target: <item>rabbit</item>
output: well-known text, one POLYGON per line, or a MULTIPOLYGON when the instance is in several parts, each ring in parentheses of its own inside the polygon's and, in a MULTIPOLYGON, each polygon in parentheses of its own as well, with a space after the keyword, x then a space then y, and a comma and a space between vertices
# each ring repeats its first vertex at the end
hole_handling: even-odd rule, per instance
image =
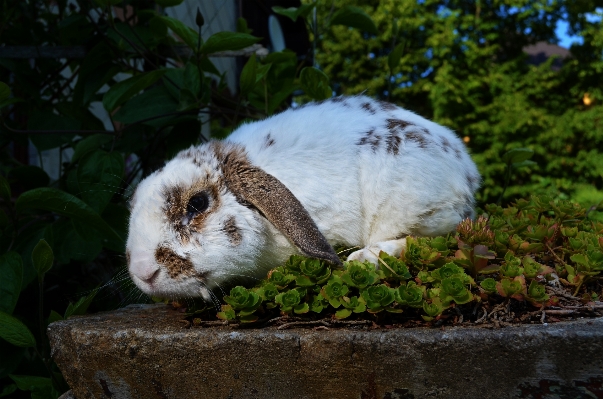
POLYGON ((450 130, 393 104, 358 95, 337 97, 292 108, 263 120, 242 125, 223 141, 213 141, 183 150, 164 166, 141 181, 130 201, 131 211, 126 249, 129 272, 136 285, 148 295, 171 298, 200 297, 210 299, 212 290, 233 279, 243 277, 260 279, 296 252, 340 266, 341 261, 333 249, 333 245, 360 246, 347 259, 377 263, 380 251, 399 257, 408 235, 429 236, 445 234, 453 230, 460 221, 474 216, 474 195, 480 184, 480 176, 462 141, 450 130))

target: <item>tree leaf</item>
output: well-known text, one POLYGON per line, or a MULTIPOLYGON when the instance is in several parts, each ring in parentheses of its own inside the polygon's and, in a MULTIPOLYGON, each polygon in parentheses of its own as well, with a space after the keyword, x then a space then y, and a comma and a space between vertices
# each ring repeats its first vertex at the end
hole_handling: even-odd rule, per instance
POLYGON ((0 101, 2 101, 7 99, 10 97, 11 93, 10 89, 8 85, 2 82, 0 82, 0 101))
POLYGON ((122 155, 116 152, 108 153, 102 150, 98 150, 84 156, 79 163, 77 171, 77 180, 80 191, 78 195, 100 215, 113 196, 120 189, 125 165, 124 160, 122 155))
POLYGON ((273 12, 277 14, 285 16, 296 22, 297 18, 301 16, 301 17, 306 18, 310 12, 316 5, 316 2, 311 4, 304 4, 299 7, 293 7, 285 8, 280 6, 276 6, 272 7, 273 12))
POLYGON ((536 162, 528 160, 526 160, 519 162, 515 162, 511 165, 513 169, 518 169, 524 167, 532 166, 536 166, 538 165, 536 162))
POLYGON ((332 96, 332 91, 329 85, 329 79, 323 72, 313 67, 305 67, 300 74, 300 82, 303 90, 311 97, 316 100, 321 100, 329 98, 332 96))
POLYGON ((247 96, 253 89, 255 87, 256 81, 257 63, 255 54, 253 53, 247 62, 242 69, 239 81, 240 81, 240 88, 242 96, 247 96))
POLYGON ((46 273, 51 269, 54 261, 54 257, 52 249, 48 243, 42 238, 34 248, 32 252, 32 261, 37 274, 40 281, 46 273))
POLYGON ((515 148, 503 154, 502 159, 505 163, 519 163, 529 159, 534 155, 534 151, 530 149, 526 148, 515 148))
POLYGON ((7 180, 2 176, 0 176, 0 197, 4 199, 7 203, 9 203, 11 198, 11 191, 10 186, 7 180))
POLYGON ((210 36, 201 48, 202 53, 209 54, 221 51, 230 51, 243 49, 259 41, 261 39, 245 33, 222 31, 210 36))
POLYGON ((48 185, 50 181, 50 177, 48 175, 44 170, 37 166, 27 165, 13 167, 9 172, 9 179, 15 179, 22 188, 26 190, 29 190, 40 187, 44 187, 48 185))
POLYGON ((38 389, 43 389, 52 386, 51 379, 46 377, 33 376, 13 375, 8 375, 17 385, 20 390, 27 391, 32 391, 38 389))
POLYGON ((10 251, 0 256, 0 310, 8 314, 12 314, 18 300, 21 289, 23 274, 23 264, 21 256, 16 252, 10 251))
POLYGON ((170 17, 164 16, 155 17, 170 29, 186 44, 192 49, 196 51, 198 46, 198 33, 191 28, 186 25, 182 22, 176 19, 170 17))
POLYGON ((0 311, 0 337, 13 345, 20 347, 34 347, 36 344, 35 338, 26 326, 18 319, 4 312, 0 311))
POLYGON ((124 240, 90 207, 80 199, 59 189, 53 188, 38 188, 24 193, 18 198, 15 205, 18 212, 22 212, 28 209, 37 209, 51 211, 63 216, 69 217, 85 223, 103 233, 107 238, 111 237, 124 240))
POLYGON ((394 74, 400 62, 404 48, 404 43, 400 43, 395 46, 395 47, 390 53, 388 56, 388 64, 390 71, 391 74, 394 74))
MULTIPOLYGON (((176 112, 179 104, 169 93, 167 89, 163 86, 156 86, 133 98, 121 107, 114 115, 115 120, 125 123, 132 123, 164 114, 176 112)), ((144 124, 156 127, 161 126, 169 120, 174 119, 174 116, 167 116, 161 118, 151 119, 144 124)))
POLYGON ((115 84, 103 95, 103 106, 108 112, 112 112, 119 106, 125 102, 133 96, 154 83, 165 73, 165 70, 157 70, 136 75, 115 84))
POLYGON ((361 8, 353 6, 345 6, 334 14, 329 24, 332 26, 335 25, 342 25, 354 28, 376 35, 379 33, 373 20, 361 8))
POLYGON ((98 149, 103 145, 109 143, 114 139, 111 135, 103 134, 96 134, 84 138, 78 142, 78 143, 75 147, 71 162, 74 163, 88 153, 98 149))

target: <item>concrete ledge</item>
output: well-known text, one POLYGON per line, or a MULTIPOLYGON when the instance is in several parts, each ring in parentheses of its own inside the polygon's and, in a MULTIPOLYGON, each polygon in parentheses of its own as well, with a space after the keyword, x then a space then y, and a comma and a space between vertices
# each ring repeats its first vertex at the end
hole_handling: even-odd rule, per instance
POLYGON ((75 318, 51 324, 48 330, 54 357, 77 399, 96 398, 179 398, 276 398, 408 399, 413 398, 502 398, 517 397, 552 398, 603 397, 603 318, 545 325, 529 325, 492 330, 473 328, 365 330, 339 329, 317 331, 301 329, 279 331, 272 329, 187 328, 180 314, 163 305, 135 305, 113 312, 75 318))

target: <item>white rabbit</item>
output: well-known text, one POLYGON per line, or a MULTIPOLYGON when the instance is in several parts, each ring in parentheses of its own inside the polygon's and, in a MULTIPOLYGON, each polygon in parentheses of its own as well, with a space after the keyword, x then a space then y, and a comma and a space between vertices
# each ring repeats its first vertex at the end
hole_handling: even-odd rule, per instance
POLYGON ((361 246, 348 259, 370 260, 375 264, 380 250, 398 256, 404 247, 406 235, 432 236, 451 232, 462 219, 473 216, 474 195, 481 178, 462 141, 450 130, 399 107, 362 96, 332 98, 286 111, 261 121, 242 125, 223 141, 215 141, 185 150, 140 183, 131 201, 132 208, 127 245, 127 256, 131 278, 146 294, 163 297, 210 296, 210 290, 228 280, 238 277, 261 278, 295 252, 324 259, 334 264, 340 263, 331 245, 361 246))

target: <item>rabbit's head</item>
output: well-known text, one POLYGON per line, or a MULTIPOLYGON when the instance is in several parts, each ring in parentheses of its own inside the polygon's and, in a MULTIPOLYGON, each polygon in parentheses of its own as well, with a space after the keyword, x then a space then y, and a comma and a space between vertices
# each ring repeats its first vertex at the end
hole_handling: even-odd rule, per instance
POLYGON ((163 167, 143 180, 132 197, 127 252, 129 272, 136 285, 149 295, 172 298, 203 296, 209 298, 209 291, 225 281, 240 278, 261 278, 272 267, 285 260, 296 247, 304 254, 339 264, 339 259, 301 204, 279 180, 249 163, 244 148, 238 145, 214 142, 198 147, 192 147, 180 153, 163 167))

